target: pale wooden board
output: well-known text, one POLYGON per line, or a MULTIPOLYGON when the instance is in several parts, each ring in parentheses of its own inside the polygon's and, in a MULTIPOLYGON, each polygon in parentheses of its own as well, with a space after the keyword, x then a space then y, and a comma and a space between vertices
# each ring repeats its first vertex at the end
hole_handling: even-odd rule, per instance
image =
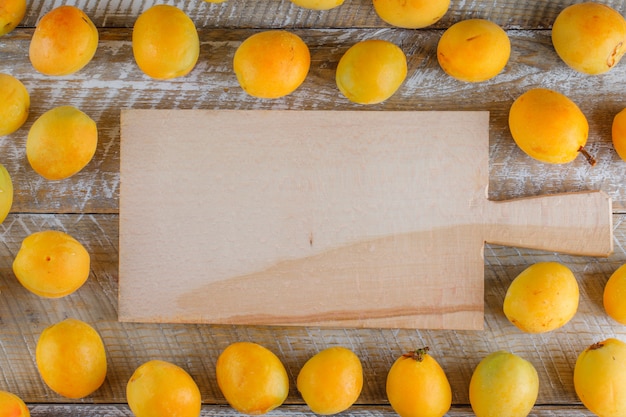
POLYGON ((611 203, 604 193, 590 192, 495 203, 488 200, 488 112, 173 111, 129 110, 122 112, 121 131, 120 246, 119 318, 123 321, 192 322, 253 324, 482 329, 484 264, 481 254, 485 241, 589 255, 608 255, 612 250, 611 203))

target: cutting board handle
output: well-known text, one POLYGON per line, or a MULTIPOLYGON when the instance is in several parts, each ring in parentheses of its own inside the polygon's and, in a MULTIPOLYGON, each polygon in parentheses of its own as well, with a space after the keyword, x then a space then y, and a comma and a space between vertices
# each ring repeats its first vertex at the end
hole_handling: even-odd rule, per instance
POLYGON ((532 248, 542 250, 589 256, 609 256, 613 250, 612 202, 610 197, 602 191, 592 191, 523 198, 499 202, 489 201, 485 218, 488 223, 486 229, 486 242, 508 246, 532 248))

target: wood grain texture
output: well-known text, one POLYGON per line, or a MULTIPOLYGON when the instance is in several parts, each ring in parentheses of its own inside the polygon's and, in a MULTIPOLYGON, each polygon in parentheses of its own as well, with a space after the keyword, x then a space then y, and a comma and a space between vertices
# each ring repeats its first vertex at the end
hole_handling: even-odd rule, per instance
POLYGON ((12 74, 22 80, 31 93, 31 114, 26 124, 15 134, 0 139, 0 155, 16 182, 14 210, 18 212, 117 212, 119 201, 119 117, 122 108, 151 109, 291 109, 314 110, 485 110, 490 112, 490 172, 489 195, 491 199, 500 200, 544 194, 590 190, 604 190, 612 199, 615 212, 626 211, 626 190, 619 179, 626 178, 626 163, 619 159, 612 146, 610 132, 613 116, 626 105, 620 81, 626 76, 626 65, 619 65, 607 74, 594 77, 577 74, 560 62, 551 45, 548 31, 509 31, 513 46, 511 61, 502 74, 485 83, 469 84, 453 80, 441 71, 435 57, 436 43, 441 33, 434 31, 408 31, 393 29, 301 30, 297 31, 311 47, 312 67, 307 79, 297 91, 283 99, 263 100, 247 96, 238 85, 231 67, 232 56, 239 43, 255 31, 217 29, 203 32, 200 62, 188 77, 166 82, 152 80, 142 75, 133 61, 129 30, 103 31, 101 43, 94 59, 84 70, 72 76, 53 78, 36 74, 26 57, 31 31, 23 30, 0 38, 0 71, 12 74), (592 168, 581 157, 567 165, 544 164, 527 157, 513 142, 507 124, 509 107, 518 95, 535 86, 555 89, 571 97, 586 114, 590 125, 589 150, 599 162, 592 168), (98 122, 100 141, 94 160, 81 172, 70 179, 53 184, 36 175, 25 161, 24 146, 29 127, 39 115, 54 106, 69 103, 79 107, 98 122), (396 95, 384 103, 370 107, 353 104, 341 96, 334 83, 334 69, 343 52, 354 42, 371 38, 387 39, 403 47, 408 59, 409 71, 407 79, 396 95))
MULTIPOLYGON (((202 391, 205 416, 233 414, 215 384, 214 364, 220 351, 231 342, 242 340, 258 341, 277 353, 287 366, 292 389, 286 405, 274 412, 274 416, 309 415, 294 387, 297 372, 308 357, 327 346, 343 345, 354 349, 364 362, 365 386, 357 405, 344 414, 354 416, 392 416, 383 390, 386 373, 396 356, 417 346, 429 345, 448 375, 454 392, 451 416, 472 416, 467 392, 472 370, 481 358, 497 349, 508 349, 530 360, 538 370, 541 386, 533 416, 591 416, 577 400, 572 381, 573 366, 578 353, 590 344, 611 336, 626 340, 626 328, 607 318, 602 306, 602 290, 611 273, 626 262, 626 164, 617 158, 609 138, 612 116, 626 106, 623 81, 626 76, 626 64, 621 64, 603 76, 591 77, 572 72, 557 58, 550 40, 550 26, 561 9, 574 1, 527 0, 452 1, 450 11, 432 28, 414 31, 391 28, 380 21, 367 0, 348 0, 339 8, 324 13, 299 9, 286 0, 232 0, 215 5, 196 0, 166 1, 186 10, 198 26, 202 44, 199 64, 186 78, 165 82, 152 81, 141 74, 132 60, 130 29, 140 12, 156 2, 152 0, 56 1, 31 0, 22 27, 0 38, 0 71, 18 76, 30 90, 32 101, 31 114, 25 126, 13 135, 0 137, 0 163, 7 165, 16 185, 13 212, 0 227, 0 389, 13 391, 28 401, 35 416, 131 416, 125 404, 124 386, 133 369, 148 359, 161 358, 177 363, 192 373, 202 391), (456 331, 295 327, 128 324, 117 321, 119 237, 119 117, 121 108, 158 109, 445 110, 485 110, 490 112, 489 198, 496 200, 599 189, 613 198, 614 253, 607 258, 581 257, 495 245, 485 246, 485 331, 456 331), (593 169, 581 159, 564 166, 545 165, 529 159, 514 145, 507 127, 508 110, 515 97, 532 87, 549 87, 569 95, 590 119, 589 148, 599 161, 593 169), (37 374, 34 358, 37 336, 45 326, 72 315, 94 324, 104 339, 111 368, 104 386, 82 402, 59 398, 44 385, 37 374), (307 80, 294 94, 279 100, 257 100, 246 95, 238 86, 230 65, 235 49, 247 36, 267 28, 287 28, 299 34, 311 48, 312 66, 307 80), (575 272, 582 293, 578 314, 562 329, 543 335, 520 334, 504 317, 501 306, 510 281, 528 265, 543 260, 563 262, 575 272), (100 142, 96 156, 88 168, 67 181, 44 182, 28 166, 23 151, 28 128, 41 113, 60 104, 74 104, 98 120, 100 142), (22 288, 12 274, 11 263, 22 239, 29 233, 48 228, 67 230, 87 246, 93 262, 91 278, 76 294, 60 300, 39 299, 22 288), (28 46, 36 21, 53 6, 72 3, 86 10, 99 28, 101 40, 93 62, 73 76, 50 78, 36 73, 28 61, 28 46), (443 29, 466 17, 486 17, 507 28, 513 46, 510 63, 496 79, 480 84, 460 83, 444 75, 437 65, 435 50, 443 29), (356 41, 378 37, 399 44, 408 56, 409 77, 396 95, 383 104, 370 107, 354 105, 341 96, 334 85, 334 71, 341 55, 356 41)), ((625 14, 626 1, 601 1, 625 14)))

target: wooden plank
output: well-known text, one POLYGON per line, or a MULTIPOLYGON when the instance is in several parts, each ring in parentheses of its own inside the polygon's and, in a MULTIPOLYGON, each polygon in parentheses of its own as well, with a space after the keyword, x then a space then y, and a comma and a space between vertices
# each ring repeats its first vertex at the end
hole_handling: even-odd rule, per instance
POLYGON ((513 49, 510 63, 502 74, 487 83, 470 84, 458 82, 443 74, 434 58, 439 31, 407 31, 391 29, 296 30, 310 46, 312 54, 312 69, 301 88, 288 97, 276 100, 255 99, 243 93, 231 71, 230 62, 238 43, 255 31, 237 30, 203 30, 200 63, 188 77, 168 82, 153 81, 142 75, 134 64, 128 29, 105 31, 93 62, 74 76, 55 78, 39 75, 31 68, 27 55, 30 32, 23 29, 0 38, 0 71, 13 74, 23 81, 32 95, 31 115, 25 126, 14 134, 0 139, 0 163, 6 164, 15 181, 14 212, 117 212, 119 203, 119 120, 121 108, 196 109, 202 108, 233 109, 369 110, 484 110, 490 112, 490 168, 489 197, 496 201, 537 195, 600 189, 610 194, 616 212, 626 211, 626 189, 621 182, 626 176, 626 163, 620 160, 611 145, 610 126, 614 115, 626 105, 621 79, 626 78, 626 63, 599 77, 584 76, 567 69, 555 54, 547 31, 510 31, 513 49), (507 128, 508 109, 515 98, 527 89, 539 86, 556 89, 571 97, 586 114, 590 124, 588 148, 599 162, 592 168, 581 158, 570 164, 562 165, 543 164, 528 157, 516 147, 507 128), (100 141, 94 160, 80 173, 70 179, 54 183, 43 180, 30 169, 24 155, 25 137, 35 118, 54 105, 73 104, 91 115, 99 124, 100 141), (334 69, 341 55, 351 43, 368 38, 386 39, 402 46, 408 56, 409 76, 397 94, 385 103, 369 107, 352 104, 340 95, 334 84, 334 69))
POLYGON ((539 404, 574 404, 578 402, 572 382, 573 365, 578 354, 592 343, 612 336, 626 341, 626 327, 611 320, 602 309, 602 293, 604 285, 613 271, 626 262, 626 215, 614 215, 615 253, 607 258, 574 256, 487 244, 485 251, 485 318, 483 331, 454 331, 402 329, 327 329, 316 327, 218 326, 195 324, 135 324, 118 322, 117 304, 118 284, 118 215, 47 215, 11 214, 1 227, 3 243, 0 247, 0 316, 1 322, 0 387, 18 394, 31 403, 72 403, 49 391, 37 374, 34 355, 38 335, 46 326, 68 317, 76 317, 93 325, 103 337, 109 361, 109 371, 103 387, 83 401, 99 403, 125 403, 125 384, 135 368, 147 360, 159 358, 173 362, 188 370, 200 387, 204 403, 225 404, 215 380, 215 363, 221 350, 234 341, 252 341, 263 344, 277 354, 287 368, 291 386, 287 404, 303 404, 295 388, 295 379, 300 368, 309 357, 325 347, 341 345, 354 349, 364 363, 365 383, 358 405, 384 404, 386 400, 384 383, 387 371, 397 356, 415 347, 428 346, 447 374, 452 387, 454 404, 469 404, 468 387, 472 371, 483 356, 500 349, 509 350, 531 361, 537 369, 540 381, 539 404), (569 266, 577 278, 581 293, 578 313, 565 327, 549 333, 536 335, 522 333, 509 323, 502 312, 502 303, 508 286, 518 273, 531 264, 539 261, 557 261, 569 266), (32 295, 21 286, 11 272, 11 263, 22 239, 30 233, 50 228, 65 231, 80 239, 92 255, 92 272, 86 284, 75 293, 62 299, 48 300, 32 295))
MULTIPOLYGON (((309 10, 296 6, 288 0, 271 1, 231 0, 218 4, 205 3, 201 0, 186 1, 176 0, 168 2, 184 10, 194 21, 199 28, 273 28, 277 27, 300 28, 336 28, 371 27, 382 28, 390 27, 377 16, 370 1, 345 0, 341 6, 328 11, 309 10)), ((506 28, 521 29, 549 29, 558 13, 572 1, 531 0, 522 2, 511 0, 500 0, 496 2, 484 0, 469 0, 461 2, 451 2, 448 12, 431 28, 444 29, 457 21, 470 18, 487 18, 506 28)), ((136 18, 142 11, 159 2, 155 0, 130 1, 112 0, 95 2, 86 0, 69 0, 53 3, 42 0, 30 1, 22 26, 27 27, 34 27, 41 16, 58 4, 73 4, 83 9, 99 28, 132 27, 136 18)), ((626 5, 620 1, 602 1, 624 14, 626 14, 626 5)))

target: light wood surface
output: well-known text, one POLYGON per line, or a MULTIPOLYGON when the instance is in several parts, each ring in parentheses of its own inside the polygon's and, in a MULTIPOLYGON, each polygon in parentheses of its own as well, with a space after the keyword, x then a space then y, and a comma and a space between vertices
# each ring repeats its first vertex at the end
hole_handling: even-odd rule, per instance
POLYGON ((445 329, 483 329, 484 264, 482 254, 485 242, 586 255, 609 256, 613 245, 611 203, 606 193, 585 192, 536 197, 495 203, 488 200, 489 113, 485 112, 397 112, 259 110, 124 110, 121 119, 119 315, 121 321, 232 324, 310 325, 342 327, 445 329))
MULTIPOLYGON (((204 404, 203 416, 231 414, 214 380, 215 361, 223 348, 237 340, 257 341, 277 353, 288 369, 292 388, 286 404, 272 415, 310 415, 295 387, 295 377, 307 358, 327 346, 344 345, 354 350, 364 362, 365 384, 358 403, 344 415, 393 416, 385 397, 385 376, 394 359, 407 350, 427 344, 448 375, 453 391, 452 416, 470 416, 468 385, 474 366, 487 354, 500 349, 512 351, 534 363, 540 377, 540 393, 533 415, 550 416, 593 415, 582 408, 573 388, 572 373, 577 355, 588 345, 611 336, 626 341, 626 328, 609 319, 602 306, 602 290, 611 273, 626 262, 626 163, 618 158, 611 144, 610 127, 613 116, 626 105, 626 63, 622 63, 605 75, 592 77, 572 72, 558 59, 550 42, 550 24, 568 1, 452 1, 449 13, 434 27, 423 30, 400 30, 381 23, 367 0, 347 1, 338 9, 326 12, 301 11, 287 0, 229 0, 221 5, 192 0, 171 2, 188 12, 198 27, 202 44, 199 63, 189 76, 168 82, 154 81, 142 75, 134 63, 131 48, 131 27, 138 14, 154 3, 128 0, 84 1, 30 1, 24 25, 0 39, 0 71, 19 77, 31 93, 31 116, 16 134, 0 138, 0 159, 14 178, 15 200, 12 212, 0 227, 3 244, 0 249, 0 389, 13 391, 28 402, 35 416, 131 416, 125 404, 125 384, 135 367, 147 360, 157 358, 173 361, 188 370, 200 387, 204 404), (606 258, 578 256, 492 244, 484 246, 484 330, 375 329, 187 324, 125 323, 118 322, 120 151, 120 110, 135 109, 324 110, 452 110, 489 111, 489 199, 496 201, 551 194, 601 190, 613 200, 614 253, 606 258), (517 96, 529 88, 542 86, 564 92, 582 108, 590 123, 589 149, 599 162, 591 168, 582 158, 563 166, 541 164, 525 156, 513 143, 506 122, 510 105, 517 96), (65 400, 48 389, 38 376, 34 358, 37 337, 43 328, 70 315, 91 323, 105 340, 110 367, 104 386, 90 397, 80 401, 65 400), (303 85, 290 96, 276 100, 257 100, 246 95, 238 86, 230 64, 237 45, 253 32, 274 27, 290 29, 300 35, 311 48, 312 68, 303 85), (537 335, 523 334, 508 322, 502 312, 502 302, 510 281, 529 264, 545 260, 562 262, 572 269, 582 290, 578 313, 566 326, 551 333, 537 335), (66 181, 50 182, 39 177, 29 168, 24 151, 26 136, 34 120, 52 106, 72 103, 93 117, 99 125, 100 140, 94 160, 80 173, 66 181), (19 286, 10 266, 24 236, 48 228, 67 231, 83 242, 92 255, 92 272, 86 284, 73 295, 55 301, 38 298, 19 286), (35 23, 47 11, 58 4, 75 4, 84 9, 100 29, 100 44, 94 60, 78 74, 53 79, 34 72, 26 54, 35 23), (465 84, 447 77, 437 65, 435 50, 443 29, 466 17, 488 17, 506 28, 512 43, 511 61, 495 79, 479 84, 465 84), (399 92, 386 102, 372 107, 353 105, 340 95, 334 84, 334 69, 343 52, 356 41, 370 38, 386 39, 400 45, 407 55, 409 74, 399 92)), ((626 13, 625 1, 606 1, 621 12, 626 13)))

